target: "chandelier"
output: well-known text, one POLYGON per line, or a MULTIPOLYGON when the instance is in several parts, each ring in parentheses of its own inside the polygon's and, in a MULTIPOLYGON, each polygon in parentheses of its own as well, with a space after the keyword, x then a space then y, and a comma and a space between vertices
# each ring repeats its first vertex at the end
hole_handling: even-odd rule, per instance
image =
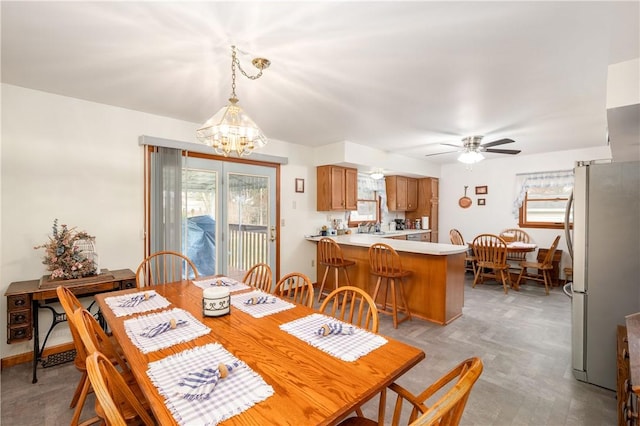
POLYGON ((238 156, 249 155, 255 149, 266 145, 267 139, 260 129, 238 104, 237 96, 235 92, 236 84, 236 65, 245 77, 254 80, 262 76, 263 70, 269 67, 270 61, 263 58, 254 58, 251 63, 260 71, 255 75, 249 75, 242 68, 236 54, 236 47, 232 45, 232 58, 231 69, 232 75, 231 96, 227 105, 221 109, 201 126, 196 132, 196 137, 200 142, 212 147, 216 153, 226 156, 233 152, 238 156))

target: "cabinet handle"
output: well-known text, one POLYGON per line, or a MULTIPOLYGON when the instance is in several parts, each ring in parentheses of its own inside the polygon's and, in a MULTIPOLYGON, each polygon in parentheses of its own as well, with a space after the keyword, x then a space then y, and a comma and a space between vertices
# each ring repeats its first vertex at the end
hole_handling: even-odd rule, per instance
POLYGON ((25 300, 23 299, 17 299, 19 300, 15 300, 14 305, 17 306, 24 306, 25 304, 25 300))

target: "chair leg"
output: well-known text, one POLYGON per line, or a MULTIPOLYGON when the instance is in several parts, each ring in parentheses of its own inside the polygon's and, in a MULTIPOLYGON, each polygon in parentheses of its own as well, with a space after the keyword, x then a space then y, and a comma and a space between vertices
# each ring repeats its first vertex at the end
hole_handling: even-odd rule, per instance
POLYGON ((473 280, 472 288, 475 288, 476 285, 479 280, 481 272, 481 267, 476 266, 476 271, 474 275, 474 282, 473 280))
POLYGON ((509 280, 508 275, 509 274, 508 269, 506 270, 500 270, 500 274, 502 283, 503 285, 505 295, 506 294, 508 293, 508 289, 507 282, 509 280))
POLYGON ((331 267, 327 266, 324 273, 319 290, 318 297, 318 303, 320 303, 327 276, 330 268, 331 267))
POLYGON ((84 372, 82 377, 87 379, 83 381, 83 385, 77 401, 73 416, 70 422, 70 426, 76 426, 79 424, 79 420, 86 401, 87 396, 89 392, 90 384, 87 373, 84 372))
POLYGON ((372 297, 375 303, 377 304, 377 300, 380 287, 382 278, 381 276, 378 276, 372 297))
POLYGON ((341 269, 343 269, 346 280, 348 286, 352 286, 351 285, 350 279, 347 270, 347 268, 345 267, 341 269))
POLYGON ((405 311, 406 317, 401 321, 405 321, 407 319, 411 321, 412 321, 412 317, 411 314, 407 301, 404 290, 404 283, 402 279, 400 279, 400 297, 402 301, 403 305, 404 313, 405 311))
POLYGON ((391 287, 392 309, 392 313, 393 323, 394 329, 397 329, 398 325, 397 310, 397 304, 395 280, 394 278, 390 278, 391 282, 391 287))
POLYGON ((543 272, 543 277, 545 288, 546 295, 549 295, 550 277, 550 272, 548 269, 544 269, 543 272))
MULTIPOLYGON (((516 282, 516 288, 520 289, 519 288, 519 287, 521 280, 525 274, 527 270, 528 269, 524 266, 522 266, 521 269, 520 273, 516 282)), ((526 281, 526 278, 525 279, 526 281)))
POLYGON ((77 404, 83 388, 85 384, 85 383, 89 381, 87 372, 83 370, 82 375, 75 391, 70 404, 70 408, 74 408, 77 404))

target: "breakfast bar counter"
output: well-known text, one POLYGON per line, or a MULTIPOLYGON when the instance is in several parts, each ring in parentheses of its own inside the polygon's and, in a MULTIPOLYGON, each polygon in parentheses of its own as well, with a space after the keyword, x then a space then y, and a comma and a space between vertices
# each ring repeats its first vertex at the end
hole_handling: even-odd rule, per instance
MULTIPOLYGON (((372 293, 376 280, 369 272, 368 248, 374 243, 381 242, 393 247, 400 255, 403 268, 412 271, 412 275, 404 279, 404 286, 412 316, 440 324, 445 325, 462 315, 462 308, 464 300, 464 260, 467 247, 457 245, 399 240, 393 239, 395 232, 381 235, 363 234, 352 234, 329 237, 338 243, 342 249, 345 259, 355 260, 356 265, 348 268, 351 284, 372 293)), ((317 280, 321 280, 324 274, 324 267, 317 262, 317 280)), ((329 288, 333 288, 333 274, 328 274, 327 280, 329 288)), ((306 237, 308 241, 317 242, 322 237, 306 237)), ((345 285, 343 275, 340 275, 340 285, 345 285)))

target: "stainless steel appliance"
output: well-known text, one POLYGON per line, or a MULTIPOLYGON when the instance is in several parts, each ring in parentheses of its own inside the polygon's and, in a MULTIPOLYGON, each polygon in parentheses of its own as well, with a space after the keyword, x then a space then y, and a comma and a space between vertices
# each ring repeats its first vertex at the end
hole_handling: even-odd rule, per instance
MULTIPOLYGON (((567 228, 567 239, 570 252, 573 258, 572 311, 572 363, 574 375, 577 379, 609 389, 616 390, 616 326, 625 323, 625 316, 640 311, 640 195, 640 162, 601 163, 595 162, 585 163, 581 162, 576 164, 573 197, 573 237, 567 228)), ((571 208, 570 204, 567 208, 567 216, 571 208)))

